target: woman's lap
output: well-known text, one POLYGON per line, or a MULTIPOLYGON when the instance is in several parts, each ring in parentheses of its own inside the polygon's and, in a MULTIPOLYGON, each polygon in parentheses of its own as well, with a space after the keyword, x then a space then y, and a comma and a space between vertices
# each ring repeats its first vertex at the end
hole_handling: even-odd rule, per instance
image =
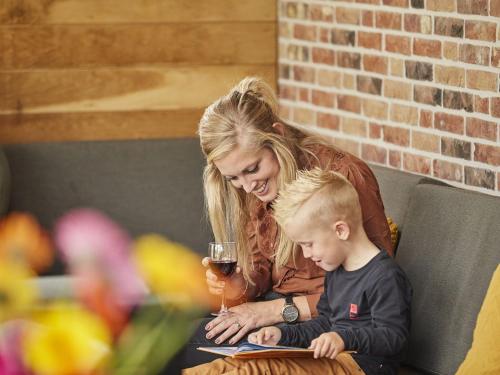
MULTIPOLYGON (((176 355, 169 363, 162 373, 166 375, 173 375, 180 374, 182 369, 192 367, 215 360, 220 358, 221 356, 197 350, 198 347, 203 346, 236 346, 240 343, 247 340, 248 335, 244 337, 238 342, 230 345, 227 341, 219 345, 215 344, 213 340, 205 338, 207 332, 205 329, 206 324, 215 317, 206 317, 198 320, 195 331, 185 345, 180 349, 176 355)), ((271 291, 261 298, 261 300, 271 300, 284 297, 280 294, 271 291)), ((275 325, 278 326, 283 325, 286 323, 282 323, 275 325)), ((247 334, 254 332, 252 330, 247 334)))
POLYGON ((196 325, 197 327, 188 341, 170 362, 165 370, 161 374, 180 374, 181 369, 196 366, 200 364, 210 362, 216 359, 220 358, 220 356, 213 354, 197 350, 198 347, 203 346, 237 346, 241 341, 246 341, 247 337, 246 336, 237 343, 230 345, 226 342, 225 342, 220 345, 216 345, 213 340, 207 339, 206 336, 207 331, 205 329, 206 324, 214 318, 203 318, 198 321, 196 325))
POLYGON ((241 360, 230 358, 220 358, 214 362, 205 364, 186 370, 182 375, 197 375, 234 374, 256 375, 265 374, 297 374, 297 375, 314 373, 319 374, 323 374, 327 373, 335 375, 364 375, 364 373, 354 360, 350 354, 344 352, 338 355, 335 360, 324 358, 319 359, 307 358, 266 358, 246 360, 241 360))
MULTIPOLYGON (((214 318, 203 318, 198 321, 196 330, 188 341, 184 346, 169 363, 168 365, 161 374, 170 375, 180 374, 182 369, 189 368, 221 358, 221 356, 206 352, 197 350, 198 347, 202 346, 237 346, 238 344, 247 340, 248 335, 238 342, 234 344, 228 344, 227 341, 219 345, 217 345, 211 340, 206 338, 206 334, 205 325, 214 318)), ((281 323, 276 326, 284 325, 286 323, 281 323)), ((254 331, 250 331, 249 334, 253 332, 254 331)))

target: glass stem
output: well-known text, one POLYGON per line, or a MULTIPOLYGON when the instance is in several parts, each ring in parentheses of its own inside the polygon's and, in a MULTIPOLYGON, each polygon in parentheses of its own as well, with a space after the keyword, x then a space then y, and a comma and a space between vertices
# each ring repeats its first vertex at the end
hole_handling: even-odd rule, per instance
POLYGON ((221 312, 223 313, 227 312, 227 308, 225 304, 225 289, 223 289, 222 296, 221 308, 221 312))

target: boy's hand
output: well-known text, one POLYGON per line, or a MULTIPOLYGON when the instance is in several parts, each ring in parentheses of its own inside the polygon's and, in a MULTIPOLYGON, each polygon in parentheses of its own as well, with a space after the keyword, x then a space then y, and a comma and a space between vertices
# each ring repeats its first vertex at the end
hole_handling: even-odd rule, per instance
POLYGON ((279 341, 281 337, 281 331, 278 327, 271 326, 261 328, 259 331, 253 333, 248 336, 248 340, 249 342, 261 345, 276 345, 279 341))
POLYGON ((326 357, 331 359, 335 359, 340 352, 344 351, 345 345, 341 337, 335 332, 329 332, 321 335, 317 338, 312 341, 309 349, 314 349, 314 358, 326 357))

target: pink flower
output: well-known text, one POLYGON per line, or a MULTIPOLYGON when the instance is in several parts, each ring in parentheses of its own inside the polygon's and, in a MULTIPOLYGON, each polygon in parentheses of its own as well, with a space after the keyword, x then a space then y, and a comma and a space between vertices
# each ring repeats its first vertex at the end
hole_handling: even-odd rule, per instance
POLYGON ((0 326, 0 375, 30 375, 31 373, 24 365, 22 359, 22 344, 21 346, 23 331, 26 324, 32 324, 22 320, 11 320, 0 326))
POLYGON ((131 248, 131 238, 121 227, 104 214, 94 209, 83 208, 70 211, 57 221, 55 228, 55 243, 69 266, 72 273, 81 278, 80 287, 84 289, 83 294, 87 295, 92 291, 84 290, 94 286, 98 278, 100 284, 108 285, 115 298, 117 304, 131 306, 140 302, 146 293, 145 285, 138 275, 129 256, 131 248))

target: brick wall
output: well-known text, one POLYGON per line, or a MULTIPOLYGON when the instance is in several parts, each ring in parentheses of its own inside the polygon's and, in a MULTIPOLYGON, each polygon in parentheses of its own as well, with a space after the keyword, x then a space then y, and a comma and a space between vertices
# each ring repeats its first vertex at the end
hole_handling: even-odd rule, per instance
POLYGON ((500 58, 500 0, 373 0, 329 1, 279 1, 279 88, 282 116, 292 123, 317 128, 319 132, 332 138, 336 144, 370 162, 444 180, 450 184, 500 196, 500 101, 499 90, 500 58))

